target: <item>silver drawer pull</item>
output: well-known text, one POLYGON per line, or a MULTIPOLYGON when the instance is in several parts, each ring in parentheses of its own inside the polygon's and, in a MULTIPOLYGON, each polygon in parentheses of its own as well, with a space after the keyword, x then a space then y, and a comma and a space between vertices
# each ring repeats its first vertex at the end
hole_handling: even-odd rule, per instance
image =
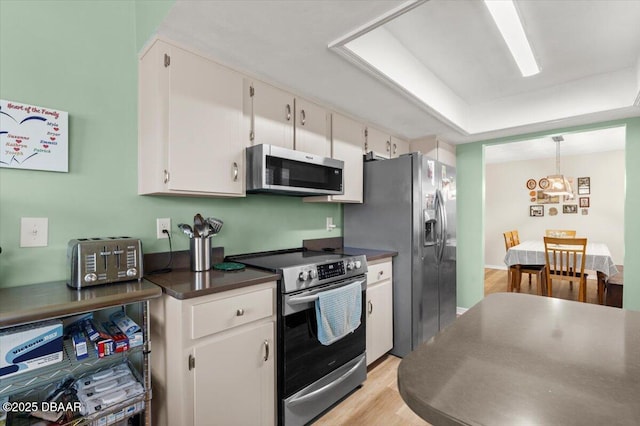
POLYGON ((265 362, 268 361, 270 352, 269 344, 268 340, 265 340, 264 343, 265 350, 265 354, 264 358, 263 358, 265 362))
POLYGON ((291 107, 288 103, 286 106, 286 120, 289 121, 290 121, 291 117, 291 107))
POLYGON ((245 312, 244 309, 240 308, 238 310, 237 308, 236 315, 239 316, 243 316, 245 312))
POLYGON ((235 161, 233 164, 233 180, 235 181, 239 180, 238 179, 239 172, 238 165, 235 161))
POLYGON ((306 121, 306 114, 304 110, 301 110, 301 124, 304 125, 305 125, 306 121))
POLYGON ((368 313, 371 314, 372 314, 373 310, 373 305, 371 301, 368 301, 369 308, 368 313))
POLYGON ((382 277, 384 275, 384 271, 379 271, 378 276, 378 277, 382 277))

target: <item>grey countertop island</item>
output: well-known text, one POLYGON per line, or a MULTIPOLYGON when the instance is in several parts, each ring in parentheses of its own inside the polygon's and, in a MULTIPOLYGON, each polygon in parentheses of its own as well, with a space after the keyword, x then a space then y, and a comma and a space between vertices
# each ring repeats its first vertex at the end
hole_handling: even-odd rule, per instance
POLYGON ((487 297, 470 309, 445 330, 404 358, 398 370, 398 384, 401 396, 413 411, 434 425, 640 425, 640 312, 636 312, 545 297, 513 293, 497 293, 487 297))

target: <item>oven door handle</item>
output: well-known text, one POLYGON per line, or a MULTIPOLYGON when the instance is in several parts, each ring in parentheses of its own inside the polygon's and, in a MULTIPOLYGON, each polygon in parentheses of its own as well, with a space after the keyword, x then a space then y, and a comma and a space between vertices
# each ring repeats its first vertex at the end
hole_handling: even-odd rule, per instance
MULTIPOLYGON (((327 290, 321 290, 315 292, 311 295, 305 296, 297 296, 289 298, 287 303, 293 305, 302 304, 316 301, 319 297, 319 293, 320 293, 327 290)), ((355 281, 351 284, 359 283, 357 284, 361 285, 365 282, 363 281, 355 281)))
POLYGON ((289 401, 288 405, 292 407, 316 398, 321 396, 324 393, 337 386, 348 378, 359 368, 360 368, 362 363, 366 362, 366 357, 363 356, 362 359, 341 376, 335 380, 322 387, 307 394, 302 395, 298 397, 295 397, 289 401))

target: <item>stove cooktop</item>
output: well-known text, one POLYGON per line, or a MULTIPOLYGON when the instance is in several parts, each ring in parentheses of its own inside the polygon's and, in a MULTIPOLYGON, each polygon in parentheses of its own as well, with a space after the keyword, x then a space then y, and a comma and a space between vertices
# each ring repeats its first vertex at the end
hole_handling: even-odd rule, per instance
POLYGON ((311 251, 303 249, 291 249, 265 252, 228 256, 226 260, 243 263, 248 266, 267 270, 282 274, 282 292, 288 292, 298 290, 366 273, 367 269, 365 256, 361 255, 356 256, 322 251, 311 251))

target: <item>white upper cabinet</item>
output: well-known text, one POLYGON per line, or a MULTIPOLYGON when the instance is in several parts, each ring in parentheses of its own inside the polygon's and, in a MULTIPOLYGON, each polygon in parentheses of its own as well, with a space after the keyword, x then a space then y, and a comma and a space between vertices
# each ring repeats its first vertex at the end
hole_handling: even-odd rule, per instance
POLYGON ((139 194, 148 194, 218 196, 244 196, 244 149, 246 145, 241 138, 243 76, 196 54, 157 39, 152 46, 141 58, 139 70, 139 194))
POLYGON ((391 136, 391 158, 395 158, 401 155, 406 154, 410 152, 410 146, 409 142, 395 137, 391 136))
POLYGON ((327 110, 321 107, 316 104, 301 98, 295 98, 295 150, 309 153, 325 157, 331 157, 331 142, 330 138, 331 126, 331 117, 327 110))
POLYGON ((269 144, 294 150, 294 95, 259 81, 244 80, 244 116, 249 120, 248 145, 269 144))
POLYGON ((391 153, 392 149, 391 144, 391 136, 387 133, 381 131, 375 128, 368 126, 365 133, 366 137, 364 148, 365 153, 373 151, 377 157, 386 158, 391 158, 391 153))
POLYGON ((304 202, 328 202, 351 203, 363 203, 363 153, 362 149, 364 142, 364 124, 333 112, 331 122, 332 122, 331 131, 332 136, 331 141, 332 158, 344 161, 343 177, 344 185, 344 191, 343 195, 339 195, 312 197, 305 197, 304 202))

